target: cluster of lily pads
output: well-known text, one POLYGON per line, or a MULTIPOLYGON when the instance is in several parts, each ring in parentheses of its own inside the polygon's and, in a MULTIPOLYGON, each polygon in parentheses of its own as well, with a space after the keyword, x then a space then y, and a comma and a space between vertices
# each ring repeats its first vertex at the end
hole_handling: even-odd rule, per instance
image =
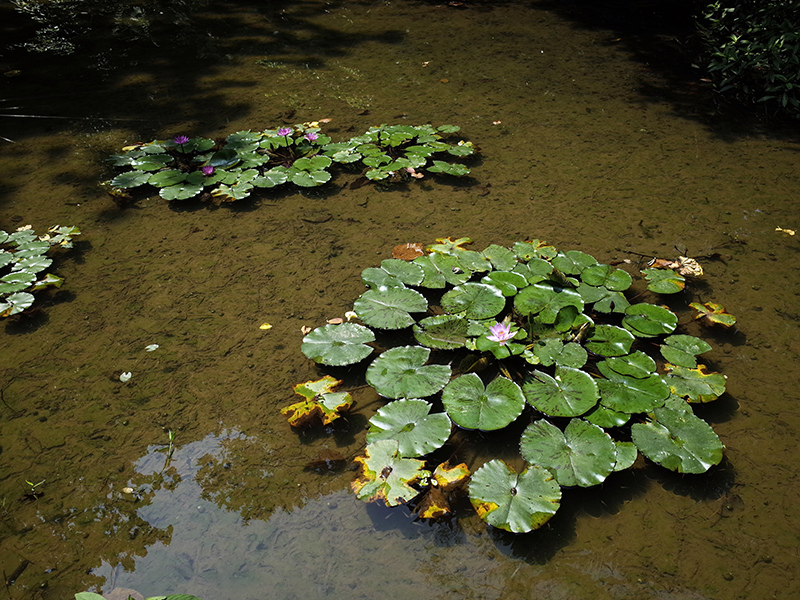
POLYGON ((52 248, 73 248, 72 237, 81 233, 76 227, 56 226, 50 228, 46 234, 39 236, 27 225, 12 233, 0 230, 0 318, 14 315, 22 312, 31 307, 34 301, 33 293, 51 286, 61 287, 64 279, 46 271, 53 261, 47 255, 52 248))
MULTIPOLYGON (((471 504, 486 523, 513 532, 528 532, 546 523, 559 508, 562 487, 598 485, 615 472, 631 467, 640 453, 657 464, 680 473, 702 473, 722 461, 723 445, 711 427, 693 412, 693 405, 710 402, 725 392, 725 377, 698 363, 698 356, 712 349, 703 339, 680 332, 677 315, 662 305, 629 299, 633 278, 628 272, 576 250, 563 252, 538 240, 516 243, 510 248, 492 245, 480 252, 464 248, 470 239, 440 239, 411 261, 390 258, 361 274, 368 289, 354 302, 352 320, 317 327, 303 338, 302 353, 317 363, 335 368, 370 361, 365 370, 366 383, 388 402, 371 418, 365 452, 352 487, 358 498, 393 506, 413 502, 420 517, 439 517, 451 511, 447 496, 466 485, 471 504), (518 432, 522 468, 516 469, 503 460, 491 459, 471 474, 467 464, 441 463, 472 430, 518 432)), ((352 406, 351 393, 335 390, 342 382, 328 375, 294 387, 305 399, 282 410, 294 427, 331 423, 352 406)), ((686 278, 665 264, 643 270, 650 292, 678 292, 686 278)), ((708 324, 731 325, 736 319, 711 302, 696 316, 708 324)))
POLYGON ((257 132, 239 131, 220 141, 199 137, 177 136, 170 140, 159 140, 124 147, 122 153, 110 156, 111 163, 124 170, 109 182, 113 190, 120 191, 147 185, 159 188, 159 195, 168 200, 183 200, 195 197, 206 191, 223 201, 235 201, 249 196, 255 188, 272 188, 289 182, 302 187, 317 187, 331 180, 331 168, 337 164, 360 170, 367 180, 393 182, 422 178, 425 172, 461 176, 469 174, 469 168, 451 159, 473 155, 475 148, 471 142, 445 140, 460 131, 458 126, 444 125, 435 128, 431 126, 382 125, 343 142, 335 142, 321 132, 319 121, 257 132))

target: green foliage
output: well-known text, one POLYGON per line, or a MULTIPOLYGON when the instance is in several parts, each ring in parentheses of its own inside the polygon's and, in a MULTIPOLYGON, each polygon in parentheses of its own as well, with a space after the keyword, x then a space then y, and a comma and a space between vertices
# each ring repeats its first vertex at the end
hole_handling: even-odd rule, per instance
POLYGON ((702 14, 701 29, 708 56, 708 70, 717 93, 728 102, 760 103, 773 113, 781 113, 796 118, 800 117, 800 0, 717 0, 707 5, 702 14))
POLYGON ((9 234, 0 230, 0 318, 11 316, 22 312, 31 307, 34 301, 33 292, 52 286, 61 287, 63 279, 53 274, 44 272, 53 262, 46 256, 52 248, 73 248, 72 237, 81 234, 77 227, 55 226, 50 228, 46 234, 38 236, 27 226, 9 234))
MULTIPOLYGON (((631 275, 579 251, 561 252, 537 240, 504 248, 494 245, 479 253, 465 248, 471 240, 445 238, 427 247, 428 253, 409 262, 389 260, 362 272, 362 281, 370 288, 354 303, 363 331, 379 330, 380 347, 365 336, 356 339, 356 354, 344 340, 333 353, 337 360, 321 360, 317 345, 331 346, 337 326, 326 325, 307 334, 302 350, 310 359, 335 366, 370 360, 373 348, 381 353, 366 366, 365 381, 389 401, 370 421, 365 458, 353 487, 360 499, 394 505, 415 501, 420 515, 438 517, 447 513, 447 494, 438 486, 436 457, 444 452, 457 453, 468 430, 522 432, 519 442, 520 455, 527 465, 518 472, 500 460, 489 460, 473 474, 469 486, 470 502, 488 524, 514 532, 530 531, 546 522, 559 507, 562 487, 599 485, 614 473, 631 467, 640 453, 664 467, 683 473, 700 473, 721 462, 723 445, 709 425, 694 415, 692 404, 712 401, 725 392, 725 377, 697 363, 697 357, 712 348, 701 339, 678 332, 678 315, 661 305, 644 301, 631 304, 625 296, 633 282, 631 275), (455 423, 459 443, 450 435, 455 423)), ((465 467, 459 470, 459 481, 467 476, 465 467)))
POLYGON ((445 141, 460 130, 454 126, 418 126, 382 125, 344 142, 334 142, 321 132, 318 121, 258 132, 240 131, 229 135, 224 141, 180 136, 172 140, 157 140, 133 145, 110 157, 109 161, 122 171, 109 181, 111 189, 116 192, 147 185, 158 188, 160 196, 168 200, 185 200, 207 193, 223 202, 231 202, 248 197, 255 188, 271 188, 288 183, 304 188, 320 186, 331 180, 333 166, 344 165, 350 170, 361 168, 364 179, 389 183, 404 182, 424 177, 423 172, 465 177, 471 171, 463 164, 450 161, 472 155, 476 151, 469 141, 445 141))

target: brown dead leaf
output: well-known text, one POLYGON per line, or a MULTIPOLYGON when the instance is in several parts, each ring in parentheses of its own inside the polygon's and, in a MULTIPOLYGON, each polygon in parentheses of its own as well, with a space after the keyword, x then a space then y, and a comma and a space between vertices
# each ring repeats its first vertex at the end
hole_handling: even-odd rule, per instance
POLYGON ((397 259, 409 261, 425 254, 423 244, 419 243, 409 243, 396 246, 392 249, 392 256, 397 259))

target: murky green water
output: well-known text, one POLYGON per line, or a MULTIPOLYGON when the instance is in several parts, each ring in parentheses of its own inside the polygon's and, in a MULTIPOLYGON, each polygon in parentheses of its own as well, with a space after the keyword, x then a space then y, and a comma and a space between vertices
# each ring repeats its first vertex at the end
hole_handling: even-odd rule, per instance
POLYGON ((97 69, 89 58, 2 64, 22 73, 2 80, 4 112, 75 117, 71 119, 0 118, 0 134, 16 141, 0 145, 0 229, 75 224, 84 232, 80 245, 55 263, 67 284, 37 316, 3 322, 1 359, 0 558, 10 598, 64 599, 83 589, 134 588, 146 596, 180 590, 210 600, 269 598, 681 599, 790 598, 800 594, 797 578, 800 482, 796 473, 798 415, 798 240, 774 228, 798 229, 800 178, 797 131, 758 132, 741 123, 713 124, 697 86, 642 61, 647 39, 546 9, 545 3, 478 5, 467 8, 405 2, 306 2, 208 6, 194 21, 214 34, 201 44, 146 49, 118 42, 111 56, 130 66, 97 69), (726 463, 712 475, 688 479, 645 467, 588 492, 567 492, 562 508, 546 529, 517 538, 488 530, 475 515, 437 526, 415 522, 406 512, 361 504, 348 491, 352 470, 308 470, 309 461, 330 455, 350 459, 363 448, 364 424, 376 407, 371 390, 359 389, 349 428, 300 440, 277 413, 292 397, 291 386, 317 373, 299 351, 301 328, 344 313, 362 290, 359 272, 387 257, 394 244, 468 235, 478 248, 535 236, 565 249, 582 249, 604 261, 647 255, 719 255, 703 261, 706 275, 690 300, 718 301, 740 319, 737 333, 703 334, 714 346, 709 366, 728 375, 728 394, 702 412, 726 444, 726 463), (96 183, 109 175, 102 159, 127 143, 180 134, 212 136, 328 117, 327 132, 344 139, 378 123, 454 123, 483 150, 473 186, 430 181, 386 192, 367 186, 352 191, 345 175, 330 189, 274 194, 232 207, 169 206, 156 196, 120 211, 96 183), (176 432, 173 461, 163 470, 169 429, 176 432), (39 499, 26 499, 26 481, 44 481, 39 499), (134 374, 127 385, 117 379, 123 370, 134 374))

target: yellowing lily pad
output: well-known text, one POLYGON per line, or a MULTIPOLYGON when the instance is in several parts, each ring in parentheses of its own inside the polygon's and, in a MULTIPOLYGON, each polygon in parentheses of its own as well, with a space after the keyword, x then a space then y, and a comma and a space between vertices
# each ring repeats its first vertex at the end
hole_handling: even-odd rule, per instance
POLYGON ((400 457, 398 441, 390 439, 375 441, 365 447, 365 457, 358 457, 354 460, 360 464, 360 472, 351 484, 351 488, 359 499, 370 502, 382 501, 389 507, 407 503, 419 494, 419 490, 412 486, 431 476, 430 471, 424 470, 424 462, 416 459, 400 457))
POLYGON ((430 486, 418 504, 417 511, 420 518, 437 519, 452 513, 449 496, 460 489, 466 482, 471 474, 468 468, 464 463, 451 467, 448 461, 437 466, 430 480, 430 486))
POLYGON ((349 392, 333 392, 335 388, 343 382, 328 375, 320 379, 308 381, 304 383, 293 386, 294 391, 306 399, 281 409, 281 414, 288 416, 289 423, 294 427, 303 428, 321 422, 322 426, 329 424, 352 406, 353 400, 349 392))
POLYGON ((711 302, 707 302, 703 304, 691 303, 689 306, 697 310, 699 314, 695 316, 695 319, 705 319, 708 323, 721 325, 725 327, 732 327, 736 322, 736 317, 726 312, 724 306, 711 302))

